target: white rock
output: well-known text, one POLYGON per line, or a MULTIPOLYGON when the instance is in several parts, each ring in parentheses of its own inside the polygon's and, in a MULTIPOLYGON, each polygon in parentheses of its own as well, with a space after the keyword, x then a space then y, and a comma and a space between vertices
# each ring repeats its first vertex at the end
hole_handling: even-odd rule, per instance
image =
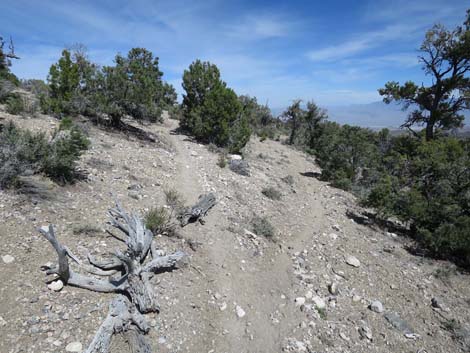
POLYGON ((0 326, 2 327, 6 325, 7 325, 7 323, 4 318, 0 316, 0 326))
POLYGON ((305 298, 308 299, 312 299, 313 295, 312 291, 307 291, 305 295, 305 298))
POLYGON ((242 156, 241 155, 233 154, 231 155, 229 155, 229 157, 230 161, 237 160, 242 160, 242 156))
POLYGON ((326 308, 326 304, 324 300, 320 297, 318 296, 314 296, 312 299, 312 301, 314 305, 316 308, 321 310, 326 308))
POLYGON ((345 260, 348 265, 355 267, 360 267, 361 263, 360 262, 356 257, 350 255, 348 256, 347 256, 345 260))
POLYGON ((328 285, 328 289, 330 293, 330 294, 335 295, 339 294, 338 293, 338 287, 336 282, 333 282, 328 285))
POLYGON ((227 307, 227 306, 226 302, 222 302, 224 303, 221 303, 219 307, 221 311, 225 311, 227 307))
POLYGON ((384 310, 383 306, 381 302, 377 300, 374 300, 370 305, 370 309, 375 312, 378 313, 382 313, 384 310))
POLYGON ((195 151, 191 151, 191 156, 198 156, 198 153, 195 151))
POLYGON ((295 302, 296 306, 300 306, 305 304, 306 299, 303 297, 297 297, 295 300, 295 302))
POLYGON ((357 295, 353 295, 352 300, 354 302, 359 302, 361 299, 361 297, 357 295))
POLYGON ((51 282, 47 287, 51 290, 57 292, 59 292, 64 286, 63 282, 59 279, 59 280, 51 282))
POLYGON ((9 264, 13 262, 16 259, 13 256, 9 255, 5 255, 1 257, 3 258, 2 259, 5 264, 9 264))
POLYGON ((371 329, 367 326, 364 325, 359 328, 359 330, 358 330, 361 337, 370 340, 372 340, 372 333, 371 329))
POLYGON ((236 313, 238 317, 239 318, 243 318, 246 314, 244 310, 239 306, 237 304, 236 309, 236 313))
POLYGON ((80 342, 76 341, 77 342, 72 342, 67 345, 65 349, 68 352, 82 352, 82 344, 80 342))

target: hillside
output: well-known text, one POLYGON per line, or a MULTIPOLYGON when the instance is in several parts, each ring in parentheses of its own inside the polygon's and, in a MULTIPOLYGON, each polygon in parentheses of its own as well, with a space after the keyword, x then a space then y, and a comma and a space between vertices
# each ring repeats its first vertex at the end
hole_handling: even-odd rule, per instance
MULTIPOLYGON (((91 147, 81 159, 80 166, 88 175, 86 180, 65 186, 53 186, 48 199, 15 194, 9 191, 0 191, 1 240, 0 304, 0 352, 63 352, 70 343, 79 342, 85 350, 107 312, 110 296, 65 286, 59 293, 49 290, 39 267, 56 259, 54 251, 36 229, 50 223, 55 224, 58 238, 80 258, 85 260, 88 249, 94 254, 112 250, 120 244, 106 233, 107 210, 113 206, 114 196, 129 210, 142 214, 150 208, 165 204, 164 190, 173 188, 183 195, 187 205, 194 204, 200 194, 214 192, 219 203, 208 213, 205 224, 194 223, 178 230, 178 236, 158 238, 158 247, 166 253, 182 249, 190 255, 188 265, 175 271, 160 274, 154 283, 162 311, 157 315, 147 315, 152 326, 149 336, 154 352, 442 352, 464 352, 470 349, 469 305, 470 291, 468 274, 461 273, 450 263, 415 256, 406 251, 408 241, 388 231, 357 224, 346 215, 348 211, 361 212, 353 196, 313 177, 320 170, 312 158, 278 142, 267 140, 262 142, 253 137, 245 149, 245 158, 250 165, 251 177, 241 176, 217 165, 218 155, 204 146, 177 132, 178 122, 165 118, 164 124, 143 127, 159 136, 159 144, 143 143, 118 133, 111 133, 84 122, 92 143, 91 147), (273 240, 252 233, 251 221, 255 215, 267 217, 277 230, 273 240), (280 191, 283 196, 277 202, 262 195, 263 188, 272 186, 280 191)), ((59 123, 48 115, 29 120, 1 112, 0 119, 13 120, 21 127, 50 133, 59 123)), ((113 352, 121 352, 123 347, 115 343, 113 352)))

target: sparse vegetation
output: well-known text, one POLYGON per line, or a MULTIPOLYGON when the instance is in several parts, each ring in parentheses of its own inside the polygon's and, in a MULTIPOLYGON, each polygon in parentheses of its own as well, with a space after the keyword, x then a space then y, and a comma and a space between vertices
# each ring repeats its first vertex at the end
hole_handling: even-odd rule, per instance
POLYGON ((76 177, 76 163, 83 151, 87 149, 89 145, 89 141, 79 129, 74 126, 68 129, 59 128, 54 134, 53 138, 49 141, 44 134, 34 134, 27 130, 23 130, 19 128, 11 122, 4 126, 0 134, 0 186, 4 188, 9 187, 14 187, 17 181, 19 176, 41 173, 57 181, 64 182, 72 182, 76 177))
POLYGON ((178 213, 184 206, 184 200, 181 194, 177 191, 175 189, 169 188, 170 189, 165 189, 164 192, 166 200, 167 205, 173 210, 171 211, 178 213))
POLYGON ((22 98, 18 93, 14 93, 7 96, 9 97, 5 99, 6 110, 9 114, 16 115, 20 115, 25 109, 24 103, 22 98))
POLYGON ((255 216, 252 220, 251 224, 254 233, 260 236, 264 236, 265 237, 270 238, 274 237, 275 233, 275 229, 274 227, 270 222, 267 217, 265 217, 255 216))
POLYGON ((171 222, 171 216, 167 209, 163 207, 155 207, 148 211, 145 216, 145 223, 147 228, 152 231, 154 235, 160 234, 171 235, 174 233, 175 224, 171 222))
POLYGON ((227 164, 227 160, 225 155, 224 154, 220 154, 218 158, 217 165, 221 168, 225 168, 227 164))
POLYGON ((262 194, 272 200, 276 200, 276 201, 280 200, 282 196, 281 192, 277 189, 273 187, 266 187, 262 189, 262 194))

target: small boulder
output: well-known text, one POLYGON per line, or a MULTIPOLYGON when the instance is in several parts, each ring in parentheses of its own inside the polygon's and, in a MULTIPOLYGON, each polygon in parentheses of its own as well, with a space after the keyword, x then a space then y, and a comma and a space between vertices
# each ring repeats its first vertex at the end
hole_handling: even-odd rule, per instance
POLYGON ((322 310, 326 308, 326 304, 325 302, 322 298, 318 296, 314 296, 312 299, 312 301, 313 303, 316 308, 322 310))
POLYGON ((361 263, 360 262, 356 257, 350 255, 348 256, 347 256, 345 260, 348 265, 352 266, 357 268, 360 267, 361 263))
POLYGON ((299 297, 295 298, 295 304, 296 306, 300 306, 304 305, 306 301, 305 297, 299 297))
POLYGON ((54 281, 47 285, 48 288, 53 291, 57 292, 61 291, 64 286, 63 282, 59 279, 59 280, 54 281))
POLYGON ((369 307, 370 309, 371 310, 377 313, 382 313, 384 310, 383 306, 381 302, 377 300, 376 300, 372 302, 369 307))
POLYGON ((246 314, 246 312, 241 307, 237 305, 236 308, 236 313, 238 317, 239 318, 243 318, 246 314))
POLYGON ((336 282, 333 282, 328 285, 328 289, 330 293, 330 294, 335 295, 339 294, 338 293, 338 287, 336 282))
POLYGON ((440 309, 443 309, 444 307, 443 303, 442 302, 439 298, 434 297, 431 299, 431 303, 432 307, 440 309))
POLYGON ((67 345, 65 349, 68 352, 82 352, 82 350, 83 348, 81 343, 77 341, 76 342, 72 342, 67 345))
POLYGON ((9 255, 4 255, 3 257, 2 255, 2 260, 5 264, 9 264, 11 263, 16 259, 13 256, 9 255))
POLYGON ((372 340, 372 333, 371 329, 367 326, 365 325, 363 325, 359 327, 358 331, 362 339, 372 340))

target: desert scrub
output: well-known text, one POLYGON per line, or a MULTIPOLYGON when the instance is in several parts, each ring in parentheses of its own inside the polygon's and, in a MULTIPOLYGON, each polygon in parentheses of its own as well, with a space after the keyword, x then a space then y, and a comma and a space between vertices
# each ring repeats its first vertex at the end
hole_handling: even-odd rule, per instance
POLYGON ((16 187, 19 177, 26 175, 42 174, 57 181, 66 182, 71 182, 77 177, 76 168, 76 163, 85 149, 89 148, 89 142, 87 138, 78 128, 74 127, 67 130, 57 130, 50 142, 44 133, 33 133, 28 130, 18 128, 14 123, 10 122, 4 126, 0 134, 0 188, 16 187))
POLYGON ((169 188, 170 189, 165 189, 164 192, 166 200, 166 204, 171 208, 173 214, 174 213, 179 213, 184 206, 184 202, 183 198, 180 193, 178 193, 175 189, 169 188))
POLYGON ((218 158, 217 165, 221 168, 225 168, 227 164, 226 156, 222 154, 221 155, 220 154, 218 158))
POLYGON ((265 187, 267 188, 263 188, 262 193, 264 195, 270 199, 273 200, 280 200, 282 195, 276 188, 272 187, 265 187))
POLYGON ((252 227, 254 233, 260 236, 264 236, 269 238, 273 237, 275 233, 275 229, 274 227, 266 217, 255 216, 252 221, 251 223, 252 227))
POLYGON ((145 218, 145 223, 147 228, 152 231, 154 235, 160 234, 171 235, 174 233, 174 225, 171 221, 171 216, 166 208, 162 207, 156 207, 151 209, 146 213, 145 218))
POLYGON ((10 114, 15 115, 19 115, 25 111, 25 105, 23 99, 19 94, 15 93, 13 93, 6 98, 5 103, 6 107, 6 111, 10 114))

